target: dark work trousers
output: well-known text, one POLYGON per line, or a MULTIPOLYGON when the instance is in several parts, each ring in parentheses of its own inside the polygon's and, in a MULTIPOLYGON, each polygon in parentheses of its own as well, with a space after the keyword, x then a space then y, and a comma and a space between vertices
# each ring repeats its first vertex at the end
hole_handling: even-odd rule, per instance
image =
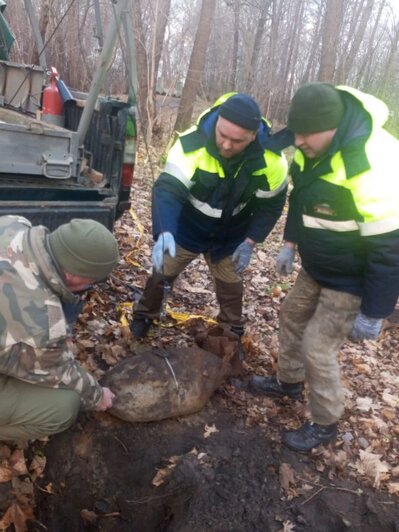
MULTIPOLYGON (((243 287, 242 277, 236 273, 230 255, 216 262, 212 262, 209 254, 205 254, 204 257, 214 279, 216 294, 220 309, 218 317, 218 322, 231 326, 234 331, 240 334, 243 328, 242 311, 243 287)), ((154 271, 148 280, 142 295, 134 310, 134 317, 140 318, 158 319, 163 298, 163 288, 165 280, 172 285, 177 276, 184 270, 191 261, 197 258, 199 254, 191 252, 177 245, 175 259, 165 254, 163 273, 161 274, 154 271)))

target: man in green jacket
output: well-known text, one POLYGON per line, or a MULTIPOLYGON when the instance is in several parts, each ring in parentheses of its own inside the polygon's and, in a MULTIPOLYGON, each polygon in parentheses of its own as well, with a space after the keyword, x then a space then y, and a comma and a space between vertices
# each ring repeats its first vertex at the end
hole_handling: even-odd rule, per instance
POLYGON ((191 261, 203 254, 214 280, 217 299, 220 307, 218 321, 240 336, 243 332, 242 304, 243 294, 243 272, 248 265, 256 243, 263 242, 280 216, 284 205, 287 187, 287 165, 286 160, 270 131, 270 124, 262 117, 259 107, 253 98, 243 93, 229 93, 218 99, 214 106, 203 113, 195 126, 181 134, 169 152, 165 168, 154 185, 152 210, 153 235, 156 242, 152 254, 154 270, 147 283, 141 299, 135 307, 131 329, 136 339, 143 338, 154 320, 158 319, 164 294, 164 287, 168 288, 191 261))
POLYGON ((118 245, 112 233, 101 224, 90 219, 75 219, 50 232, 43 226, 32 227, 27 219, 17 216, 1 216, 0 224, 0 441, 20 441, 38 438, 65 430, 73 423, 81 405, 85 408, 101 411, 111 408, 114 395, 109 389, 101 386, 74 358, 72 340, 62 306, 76 303, 79 298, 76 294, 108 276, 119 259, 118 245))
POLYGON ((277 258, 277 271, 285 275, 291 273, 296 252, 300 255, 302 266, 294 286, 282 304, 280 315, 279 339, 280 345, 277 376, 267 377, 253 376, 249 385, 253 391, 274 397, 301 398, 305 379, 309 392, 311 420, 300 427, 283 435, 283 443, 296 451, 307 451, 320 444, 335 440, 338 422, 345 409, 337 356, 341 346, 348 337, 355 341, 378 338, 384 318, 393 312, 399 291, 399 181, 397 169, 399 142, 383 128, 389 113, 385 104, 373 96, 349 87, 318 83, 310 83, 300 88, 294 96, 289 111, 288 126, 295 136, 296 150, 291 168, 293 184, 284 235, 285 242, 277 258))

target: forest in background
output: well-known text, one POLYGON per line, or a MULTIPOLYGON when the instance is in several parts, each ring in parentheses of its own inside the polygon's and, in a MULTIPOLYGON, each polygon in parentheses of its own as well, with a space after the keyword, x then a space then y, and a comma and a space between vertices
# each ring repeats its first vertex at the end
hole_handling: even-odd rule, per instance
MULTIPOLYGON (((221 93, 235 90, 248 92, 258 100, 264 114, 275 123, 284 124, 290 99, 297 88, 304 83, 317 80, 350 85, 380 97, 388 104, 391 112, 388 128, 395 134, 399 135, 399 0, 130 0, 129 7, 137 54, 138 100, 140 124, 150 143, 154 132, 158 132, 156 93, 181 96, 175 129, 181 130, 190 124, 196 97, 212 103, 221 93)), ((91 0, 31 0, 38 18, 48 64, 57 68, 64 82, 73 89, 88 90, 103 42, 103 35, 115 5, 111 0, 99 1, 102 25, 96 25, 95 1, 91 0)), ((38 57, 23 0, 12 0, 8 5, 5 15, 16 37, 10 60, 29 64, 38 64, 38 57)), ((105 90, 114 93, 128 92, 123 42, 113 58, 105 90)))

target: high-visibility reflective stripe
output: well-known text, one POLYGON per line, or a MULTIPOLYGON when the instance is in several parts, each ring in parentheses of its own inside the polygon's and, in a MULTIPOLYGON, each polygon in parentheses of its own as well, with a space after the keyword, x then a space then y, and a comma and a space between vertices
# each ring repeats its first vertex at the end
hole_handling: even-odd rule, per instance
MULTIPOLYGON (((195 198, 191 195, 188 198, 189 202, 198 210, 204 214, 210 217, 217 218, 221 218, 222 214, 222 209, 212 208, 209 204, 200 201, 195 198)), ((233 216, 238 214, 240 212, 247 206, 248 202, 244 202, 246 203, 242 203, 235 207, 232 214, 233 216)))
POLYGON ((387 233, 399 229, 399 217, 390 218, 385 220, 381 220, 372 222, 365 222, 359 223, 360 232, 362 236, 370 236, 387 233))
POLYGON ((221 218, 222 214, 222 209, 213 208, 208 204, 204 202, 202 202, 195 198, 191 195, 189 195, 188 200, 195 208, 204 214, 210 217, 215 218, 221 218))
POLYGON ((306 227, 318 229, 330 230, 338 232, 345 232, 359 230, 362 236, 370 236, 388 233, 392 231, 399 230, 399 217, 396 217, 384 220, 380 220, 373 222, 357 222, 353 220, 343 221, 337 221, 327 220, 309 216, 310 215, 303 215, 302 217, 304 226, 306 227))
POLYGON ((238 214, 240 212, 248 205, 248 200, 247 202, 237 205, 233 211, 233 216, 238 214))
POLYGON ((168 173, 177 178, 185 187, 190 188, 191 188, 192 184, 193 184, 191 180, 186 177, 179 166, 173 163, 167 161, 164 167, 164 172, 168 173))
POLYGON ((341 221, 336 221, 323 219, 314 217, 307 215, 302 216, 304 226, 306 227, 318 229, 329 230, 339 232, 346 232, 360 230, 357 222, 353 220, 341 221))
POLYGON ((288 182, 288 178, 286 178, 277 188, 273 190, 265 191, 261 189, 257 189, 256 193, 256 197, 261 198, 269 198, 274 197, 280 193, 287 186, 288 182))

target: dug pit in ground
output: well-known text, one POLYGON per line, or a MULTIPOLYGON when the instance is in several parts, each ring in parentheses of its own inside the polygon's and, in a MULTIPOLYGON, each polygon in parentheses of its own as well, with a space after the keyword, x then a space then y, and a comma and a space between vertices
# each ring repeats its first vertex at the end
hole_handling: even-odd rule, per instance
POLYGON ((226 388, 217 392, 201 412, 176 419, 145 423, 126 423, 107 414, 83 415, 75 427, 52 438, 48 444, 36 442, 48 459, 44 477, 37 482, 36 497, 36 517, 41 524, 33 524, 31 530, 66 532, 86 530, 108 532, 202 532, 209 530, 220 532, 261 532, 290 530, 312 532, 350 530, 356 532, 392 532, 399 528, 399 509, 394 499, 350 482, 335 470, 317 471, 317 456, 302 456, 285 449, 279 442, 278 432, 272 423, 263 428, 247 426, 244 419, 232 413, 226 388))

